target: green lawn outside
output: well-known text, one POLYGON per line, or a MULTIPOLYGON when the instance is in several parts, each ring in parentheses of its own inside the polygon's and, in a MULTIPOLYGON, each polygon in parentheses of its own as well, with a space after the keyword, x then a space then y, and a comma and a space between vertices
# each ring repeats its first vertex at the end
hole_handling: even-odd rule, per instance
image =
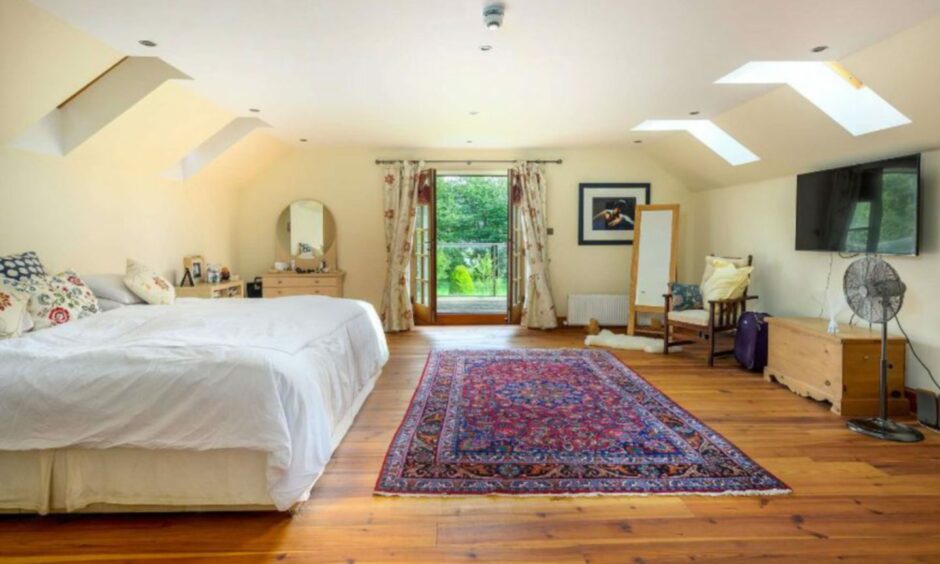
MULTIPOLYGON (((494 295, 492 284, 487 284, 480 288, 481 285, 475 284, 475 294, 459 294, 454 296, 465 297, 505 297, 507 294, 507 283, 505 279, 498 279, 496 285, 496 292, 494 295)), ((440 297, 450 296, 449 285, 449 280, 438 280, 437 287, 437 295, 440 297)))

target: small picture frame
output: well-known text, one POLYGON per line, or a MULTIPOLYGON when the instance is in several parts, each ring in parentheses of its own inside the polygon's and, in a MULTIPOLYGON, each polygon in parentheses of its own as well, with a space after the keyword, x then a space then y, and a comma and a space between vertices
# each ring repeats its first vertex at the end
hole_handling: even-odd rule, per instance
POLYGON ((632 245, 634 236, 634 223, 636 206, 650 204, 650 183, 581 183, 579 187, 578 224, 578 245, 632 245))
POLYGON ((205 269, 205 262, 202 256, 196 255, 184 257, 183 264, 184 272, 188 271, 194 284, 204 283, 205 279, 204 277, 205 269))

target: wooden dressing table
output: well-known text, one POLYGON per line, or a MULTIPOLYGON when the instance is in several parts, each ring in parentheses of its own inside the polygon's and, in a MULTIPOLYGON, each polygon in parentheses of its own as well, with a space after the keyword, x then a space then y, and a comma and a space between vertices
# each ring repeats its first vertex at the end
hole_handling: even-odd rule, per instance
POLYGON ((277 271, 270 271, 263 275, 263 298, 302 295, 321 295, 333 297, 343 297, 343 284, 345 272, 341 271, 325 273, 314 273, 300 274, 290 271, 283 272, 277 271))

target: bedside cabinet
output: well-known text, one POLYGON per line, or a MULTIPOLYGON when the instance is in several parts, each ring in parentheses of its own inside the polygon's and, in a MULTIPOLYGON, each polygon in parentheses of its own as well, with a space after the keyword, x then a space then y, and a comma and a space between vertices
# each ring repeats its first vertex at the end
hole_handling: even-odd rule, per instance
POLYGON ((339 298, 343 296, 343 285, 345 272, 341 271, 318 274, 300 274, 293 272, 284 272, 270 271, 263 276, 263 297, 268 298, 301 295, 320 295, 339 298))
POLYGON ((239 280, 237 281, 230 281, 213 284, 205 283, 200 283, 192 286, 175 287, 176 297, 189 297, 211 299, 246 298, 245 281, 239 280))

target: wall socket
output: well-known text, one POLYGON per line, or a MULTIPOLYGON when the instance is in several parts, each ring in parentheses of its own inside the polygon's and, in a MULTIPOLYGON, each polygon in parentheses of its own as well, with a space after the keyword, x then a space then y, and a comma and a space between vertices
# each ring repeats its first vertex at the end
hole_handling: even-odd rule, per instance
POLYGON ((547 231, 547 235, 553 235, 554 233, 554 228, 550 227, 549 227, 545 230, 547 231))

